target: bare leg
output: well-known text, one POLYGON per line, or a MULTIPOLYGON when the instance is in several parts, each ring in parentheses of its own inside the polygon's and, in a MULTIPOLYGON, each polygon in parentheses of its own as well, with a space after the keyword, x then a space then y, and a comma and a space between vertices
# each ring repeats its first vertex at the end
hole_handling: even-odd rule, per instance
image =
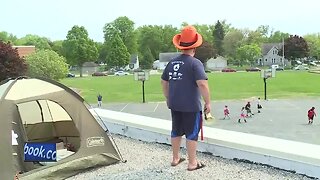
POLYGON ((173 153, 173 157, 172 162, 173 164, 177 164, 179 162, 180 158, 179 154, 180 150, 181 142, 182 137, 181 136, 177 137, 171 138, 171 141, 173 153))
POLYGON ((193 169, 193 168, 197 167, 197 162, 198 164, 196 157, 197 141, 189 140, 187 140, 186 143, 187 150, 189 163, 188 162, 188 167, 189 169, 193 169))

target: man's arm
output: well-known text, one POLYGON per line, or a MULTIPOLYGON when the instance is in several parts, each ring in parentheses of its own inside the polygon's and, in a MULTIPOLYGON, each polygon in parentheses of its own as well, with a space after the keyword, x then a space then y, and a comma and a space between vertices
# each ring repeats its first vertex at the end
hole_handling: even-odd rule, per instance
POLYGON ((161 82, 163 94, 166 98, 167 100, 168 98, 168 96, 169 92, 168 94, 169 90, 169 82, 164 80, 161 80, 161 82))
POLYGON ((201 94, 205 102, 205 105, 206 113, 209 113, 211 111, 210 98, 210 93, 209 89, 208 82, 207 80, 197 80, 196 82, 199 88, 201 94))

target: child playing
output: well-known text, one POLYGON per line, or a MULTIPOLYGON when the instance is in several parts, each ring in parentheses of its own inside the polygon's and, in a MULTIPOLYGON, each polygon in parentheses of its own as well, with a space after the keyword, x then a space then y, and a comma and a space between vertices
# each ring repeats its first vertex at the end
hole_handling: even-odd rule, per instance
POLYGON ((224 118, 223 118, 224 120, 227 116, 229 120, 230 119, 229 115, 230 113, 227 105, 225 105, 224 112, 224 118))
POLYGON ((102 97, 100 93, 97 97, 98 103, 98 107, 101 107, 102 103, 102 97))
POLYGON ((308 124, 312 124, 313 123, 313 119, 315 115, 316 117, 315 107, 312 107, 312 108, 308 110, 308 124))
POLYGON ((238 123, 241 123, 240 120, 243 119, 245 123, 247 122, 245 118, 246 117, 245 112, 245 107, 242 107, 240 117, 238 121, 238 123))
POLYGON ((260 96, 257 101, 257 105, 258 113, 261 113, 260 109, 262 109, 262 107, 260 103, 260 96))

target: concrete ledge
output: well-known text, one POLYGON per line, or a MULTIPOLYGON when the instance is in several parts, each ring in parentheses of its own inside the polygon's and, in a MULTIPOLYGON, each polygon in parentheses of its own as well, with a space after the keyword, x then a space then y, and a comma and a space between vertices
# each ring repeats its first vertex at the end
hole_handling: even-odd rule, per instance
MULTIPOLYGON (((257 163, 265 164, 282 169, 292 171, 312 177, 320 178, 320 146, 318 145, 292 141, 268 137, 214 128, 204 126, 203 131, 204 129, 204 140, 199 142, 198 150, 202 152, 212 153, 213 155, 231 159, 239 159, 251 161, 257 163)), ((96 112, 102 120, 107 126, 110 132, 149 142, 154 142, 170 144, 171 121, 131 114, 107 110, 101 109, 92 109, 91 112, 95 115, 96 112)), ((185 143, 181 145, 185 147, 185 143)), ((102 122, 98 121, 103 126, 102 122)))

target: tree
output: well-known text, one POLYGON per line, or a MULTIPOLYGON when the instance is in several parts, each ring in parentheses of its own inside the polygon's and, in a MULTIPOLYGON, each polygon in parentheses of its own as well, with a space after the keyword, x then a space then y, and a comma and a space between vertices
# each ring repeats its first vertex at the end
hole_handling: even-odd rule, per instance
POLYGON ((68 72, 68 65, 66 62, 65 58, 61 56, 57 53, 55 51, 49 50, 39 50, 31 54, 26 57, 26 61, 28 65, 28 75, 31 77, 42 77, 51 79, 55 80, 59 80, 65 77, 68 72))
POLYGON ((34 46, 38 49, 51 49, 50 43, 51 43, 49 39, 44 37, 41 37, 37 35, 36 35, 29 34, 24 37, 21 38, 16 41, 16 45, 21 45, 34 46))
POLYGON ((204 41, 201 46, 197 48, 195 55, 195 57, 201 61, 204 65, 206 68, 206 62, 211 58, 217 55, 216 52, 216 51, 212 46, 212 44, 207 41, 204 41))
POLYGON ((2 31, 1 33, 0 31, 0 41, 6 42, 10 42, 11 44, 15 44, 18 38, 12 34, 7 33, 6 31, 2 31))
POLYGON ((52 50, 59 54, 60 56, 64 56, 65 53, 63 47, 63 40, 59 40, 57 41, 53 41, 52 44, 52 50))
POLYGON ((274 32, 272 32, 270 37, 268 38, 268 42, 273 43, 281 42, 285 39, 289 38, 290 35, 287 33, 285 33, 278 31, 274 32))
POLYGON ((214 37, 213 44, 214 46, 217 50, 217 54, 223 56, 223 41, 225 34, 224 28, 222 24, 221 25, 220 21, 217 21, 217 24, 216 22, 215 27, 213 33, 213 39, 214 37))
POLYGON ((256 44, 253 44, 249 45, 244 45, 238 48, 237 51, 237 57, 239 58, 240 64, 241 65, 243 65, 244 62, 249 62, 251 65, 254 64, 255 60, 257 60, 261 55, 261 47, 256 44))
POLYGON ((151 69, 154 61, 154 58, 152 54, 150 49, 148 47, 144 50, 144 54, 143 54, 141 59, 140 60, 140 64, 142 69, 151 69))
MULTIPOLYGON (((301 58, 308 57, 309 55, 309 47, 307 43, 304 38, 296 35, 290 35, 290 37, 284 40, 284 50, 285 58, 291 60, 293 60, 297 58, 301 58)), ((278 53, 281 54, 282 54, 282 50, 278 53)))
POLYGON ((108 52, 106 57, 106 61, 109 67, 116 67, 118 68, 123 67, 129 64, 130 53, 128 51, 126 47, 118 34, 115 34, 111 41, 109 41, 107 45, 108 49, 108 52))
POLYGON ((235 50, 240 47, 243 42, 244 36, 242 32, 240 30, 234 29, 227 33, 223 41, 223 47, 225 54, 228 58, 228 60, 236 60, 237 51, 235 50))
POLYGON ((103 29, 104 34, 105 42, 112 41, 113 38, 117 33, 121 39, 128 50, 129 54, 133 54, 137 52, 137 38, 136 33, 134 29, 134 22, 129 19, 129 18, 125 16, 115 19, 113 22, 109 23, 106 24, 103 29))
POLYGON ((92 61, 96 61, 98 57, 98 51, 96 47, 96 45, 92 39, 89 39, 87 30, 82 26, 80 27, 76 25, 72 27, 72 28, 68 33, 66 38, 67 38, 63 43, 63 47, 67 61, 70 65, 78 65, 79 68, 80 66, 80 77, 82 77, 82 66, 84 62, 92 61))
MULTIPOLYGON (((159 56, 159 53, 162 52, 163 43, 162 38, 162 28, 159 26, 154 26, 148 25, 150 26, 144 26, 137 28, 138 36, 139 51, 144 57, 145 51, 148 47, 149 48, 153 57, 156 58, 160 57, 159 56)), ((172 36, 170 42, 167 42, 167 44, 172 44, 172 36)))
POLYGON ((24 59, 20 58, 17 50, 12 48, 11 44, 9 43, 5 43, 1 41, 0 42, 0 81, 4 80, 8 78, 22 76, 26 74, 27 69, 27 65, 24 59))
POLYGON ((304 38, 307 42, 310 49, 310 56, 315 58, 318 59, 320 58, 320 33, 316 33, 318 34, 309 34, 304 36, 304 38))
MULTIPOLYGON (((175 46, 173 45, 172 40, 173 36, 177 34, 178 33, 178 29, 169 25, 159 26, 161 32, 160 37, 161 35, 161 52, 171 52, 176 50, 175 46)), ((159 55, 155 56, 153 57, 159 57, 157 56, 159 55)))
POLYGON ((202 35, 203 39, 204 40, 208 42, 213 44, 213 38, 212 33, 213 35, 213 30, 214 28, 208 25, 202 24, 204 25, 200 25, 196 24, 194 26, 197 30, 198 33, 202 35))

